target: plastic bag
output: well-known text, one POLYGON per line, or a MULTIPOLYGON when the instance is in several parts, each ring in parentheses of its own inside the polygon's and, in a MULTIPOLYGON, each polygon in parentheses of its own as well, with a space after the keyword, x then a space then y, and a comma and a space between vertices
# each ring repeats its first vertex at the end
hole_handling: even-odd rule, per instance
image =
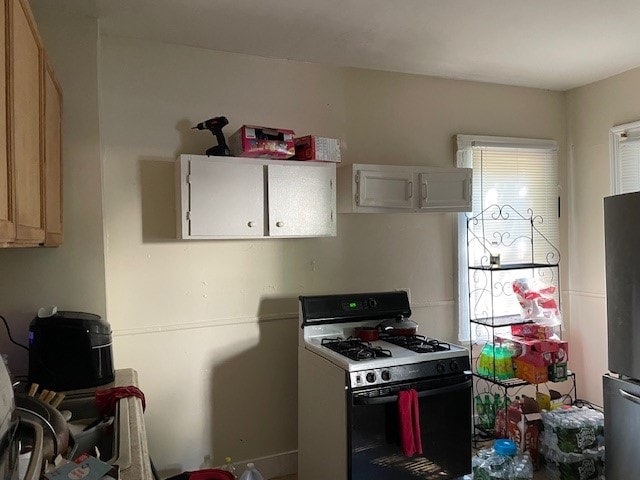
POLYGON ((527 278, 521 278, 513 281, 512 287, 522 308, 522 317, 545 325, 553 326, 560 325, 561 318, 557 303, 553 296, 556 290, 555 286, 547 284, 537 279, 527 278))

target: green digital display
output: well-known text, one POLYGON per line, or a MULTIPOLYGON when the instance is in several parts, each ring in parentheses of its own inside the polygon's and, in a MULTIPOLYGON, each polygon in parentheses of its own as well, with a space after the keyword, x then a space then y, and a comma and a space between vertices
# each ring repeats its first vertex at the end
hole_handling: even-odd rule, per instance
POLYGON ((357 308, 358 305, 357 302, 349 302, 348 307, 349 305, 349 308, 353 309, 357 308))

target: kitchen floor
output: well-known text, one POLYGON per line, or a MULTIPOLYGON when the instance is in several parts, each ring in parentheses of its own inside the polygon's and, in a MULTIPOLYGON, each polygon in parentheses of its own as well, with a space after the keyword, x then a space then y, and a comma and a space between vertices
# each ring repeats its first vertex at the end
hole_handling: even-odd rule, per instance
MULTIPOLYGON (((543 471, 538 471, 540 472, 535 472, 534 476, 534 480, 549 480, 549 477, 546 476, 543 471)), ((270 480, 297 480, 297 475, 287 475, 289 476, 278 477, 270 480)))
MULTIPOLYGON (((549 480, 549 477, 545 475, 544 470, 542 470, 534 473, 534 480, 549 480)), ((293 474, 295 475, 289 475, 272 479, 270 480, 297 480, 297 475, 293 474)))

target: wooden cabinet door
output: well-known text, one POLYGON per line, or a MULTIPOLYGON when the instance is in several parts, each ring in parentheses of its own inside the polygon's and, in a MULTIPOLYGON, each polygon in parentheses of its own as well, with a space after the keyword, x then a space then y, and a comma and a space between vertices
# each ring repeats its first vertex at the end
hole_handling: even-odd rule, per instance
POLYGON ((278 237, 335 236, 336 231, 335 209, 336 205, 335 182, 335 164, 295 165, 292 161, 291 165, 268 165, 268 196, 269 236, 278 237))
POLYGON ((45 242, 43 186, 41 180, 43 173, 43 164, 41 126, 42 92, 42 48, 33 17, 25 0, 10 0, 11 31, 10 40, 10 68, 9 72, 11 115, 11 149, 15 171, 16 229, 16 242, 28 244, 39 244, 45 242))
POLYGON ((189 230, 187 238, 263 237, 265 231, 264 222, 264 165, 243 163, 241 158, 229 161, 223 160, 191 159, 188 176, 189 198, 188 212, 189 230))
POLYGON ((472 192, 471 183, 471 169, 456 169, 455 171, 439 172, 420 173, 419 177, 420 191, 419 195, 420 201, 420 209, 439 211, 471 211, 472 192))
POLYGON ((7 121, 8 108, 7 87, 7 57, 6 53, 8 28, 6 28, 7 10, 7 0, 1 0, 0 3, 0 244, 9 243, 15 241, 14 204, 13 169, 11 158, 8 148, 7 121))
POLYGON ((62 104, 62 92, 55 75, 49 65, 45 63, 44 80, 44 125, 45 201, 45 246, 56 246, 61 245, 63 240, 62 183, 62 147, 61 126, 62 104))

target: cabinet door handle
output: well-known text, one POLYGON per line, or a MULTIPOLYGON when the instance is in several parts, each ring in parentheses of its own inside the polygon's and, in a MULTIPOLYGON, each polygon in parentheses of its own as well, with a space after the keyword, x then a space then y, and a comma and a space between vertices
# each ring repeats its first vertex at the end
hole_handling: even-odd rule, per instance
POLYGON ((422 194, 422 199, 425 200, 427 199, 428 195, 428 187, 426 182, 421 184, 422 194))
POLYGON ((409 199, 413 197, 413 182, 409 181, 407 185, 407 190, 408 188, 407 195, 407 199, 409 199))
POLYGON ((247 225, 249 226, 247 227, 254 227, 256 224, 257 223, 253 221, 249 221, 247 225))
POLYGON ((279 221, 277 222, 276 223, 276 227, 282 227, 284 226, 284 222, 280 221, 279 221))

